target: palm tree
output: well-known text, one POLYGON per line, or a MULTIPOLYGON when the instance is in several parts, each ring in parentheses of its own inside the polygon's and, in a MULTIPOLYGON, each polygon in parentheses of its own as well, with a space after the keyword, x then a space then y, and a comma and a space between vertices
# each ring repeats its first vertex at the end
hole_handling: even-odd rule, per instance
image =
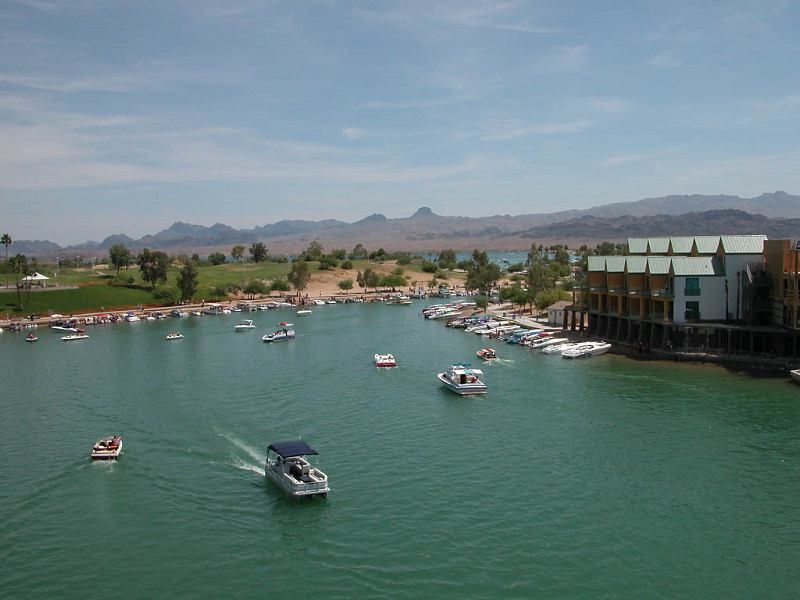
POLYGON ((6 288, 8 288, 8 248, 12 243, 12 239, 9 233, 4 233, 0 239, 0 244, 5 245, 6 265, 6 288))

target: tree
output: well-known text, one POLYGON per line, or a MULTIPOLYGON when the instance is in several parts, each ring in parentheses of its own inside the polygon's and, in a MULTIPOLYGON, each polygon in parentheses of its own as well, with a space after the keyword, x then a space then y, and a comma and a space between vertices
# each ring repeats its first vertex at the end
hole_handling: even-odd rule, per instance
POLYGON ((406 279, 401 275, 396 274, 392 273, 392 274, 385 275, 380 278, 380 285, 384 287, 391 288, 399 288, 404 287, 406 283, 406 279))
POLYGON ((350 291, 353 287, 353 280, 351 279, 345 279, 338 282, 338 287, 342 290, 349 294, 349 289, 350 291))
POLYGON ((253 279, 249 281, 243 290, 244 293, 250 295, 252 298, 256 295, 262 295, 268 293, 267 287, 263 281, 259 279, 253 279))
POLYGON ((350 260, 366 259, 368 255, 366 248, 360 243, 358 243, 350 254, 350 260))
POLYGON ((237 261, 243 259, 245 249, 244 245, 235 245, 231 250, 231 256, 237 261))
POLYGON ((381 274, 378 272, 370 268, 365 268, 363 275, 363 286, 365 289, 372 288, 376 289, 381 283, 381 274))
POLYGON ((489 262, 487 253, 476 249, 473 252, 467 271, 467 278, 465 284, 466 289, 477 290, 483 294, 488 296, 493 285, 502 278, 502 273, 498 265, 489 262))
POLYGON ((269 289, 272 291, 277 291, 286 292, 290 290, 290 284, 286 279, 282 278, 276 278, 271 284, 269 289))
POLYGON ((306 261, 300 260, 293 263, 290 271, 287 277, 292 286, 299 292, 305 289, 310 279, 310 270, 306 261))
POLYGON ((187 262, 180 270, 177 282, 177 286, 181 293, 181 300, 190 300, 194 295, 198 287, 198 272, 194 262, 187 262))
POLYGON ((320 258, 319 270, 331 270, 337 267, 338 263, 337 259, 331 255, 325 255, 320 258))
POLYGON ((108 256, 111 261, 111 263, 117 271, 117 275, 119 275, 119 270, 124 266, 126 270, 131 263, 131 251, 126 248, 124 244, 115 244, 108 249, 108 256))
POLYGON ((151 251, 145 247, 142 252, 136 259, 139 264, 143 279, 146 283, 150 283, 154 288, 157 283, 166 283, 167 279, 167 272, 169 261, 167 254, 162 251, 151 251))
POLYGON ((7 271, 9 270, 14 273, 16 286, 18 297, 18 305, 22 310, 26 306, 29 297, 31 285, 31 281, 23 282, 24 278, 32 274, 33 270, 30 266, 26 255, 22 254, 17 254, 9 259, 7 271), (22 288, 26 288, 25 300, 23 303, 22 292, 22 288))
POLYGON ((346 250, 344 249, 333 249, 330 254, 336 259, 339 260, 345 260, 346 258, 346 250))
POLYGON ((8 248, 13 242, 11 237, 9 233, 4 233, 0 239, 0 243, 5 246, 6 268, 6 288, 8 288, 8 277, 9 267, 8 248))
POLYGON ((208 257, 208 262, 212 265, 216 266, 217 265, 223 264, 227 261, 224 253, 220 252, 213 252, 208 257))
POLYGON ((267 256, 268 251, 263 242, 255 242, 250 246, 249 251, 250 255, 252 256, 255 263, 258 263, 265 259, 267 256))
POLYGON ((456 264, 456 252, 452 249, 447 249, 442 251, 439 255, 438 262, 438 266, 443 269, 451 269, 455 268, 456 264))
POLYGON ((476 306, 486 312, 488 307, 489 302, 487 296, 478 296, 474 299, 476 306))
POLYGON ((317 241, 312 241, 308 248, 301 254, 305 260, 316 261, 320 260, 324 253, 324 249, 322 245, 317 241))

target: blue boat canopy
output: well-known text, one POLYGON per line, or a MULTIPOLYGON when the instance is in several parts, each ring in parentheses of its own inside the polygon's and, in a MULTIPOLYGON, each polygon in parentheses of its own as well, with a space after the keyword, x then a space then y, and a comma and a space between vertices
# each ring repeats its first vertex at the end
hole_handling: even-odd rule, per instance
POLYGON ((272 444, 267 449, 273 451, 281 457, 284 458, 307 455, 318 455, 318 452, 303 441, 299 440, 291 441, 272 444))

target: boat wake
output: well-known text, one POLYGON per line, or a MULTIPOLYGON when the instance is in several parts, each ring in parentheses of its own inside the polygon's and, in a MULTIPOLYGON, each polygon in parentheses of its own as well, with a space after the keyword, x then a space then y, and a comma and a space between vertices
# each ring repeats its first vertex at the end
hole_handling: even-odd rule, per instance
POLYGON ((266 455, 241 440, 226 432, 220 432, 217 433, 247 455, 245 458, 233 453, 231 455, 231 465, 239 469, 256 473, 263 476, 265 474, 263 465, 266 459, 266 455), (254 465, 250 459, 256 463, 254 465))

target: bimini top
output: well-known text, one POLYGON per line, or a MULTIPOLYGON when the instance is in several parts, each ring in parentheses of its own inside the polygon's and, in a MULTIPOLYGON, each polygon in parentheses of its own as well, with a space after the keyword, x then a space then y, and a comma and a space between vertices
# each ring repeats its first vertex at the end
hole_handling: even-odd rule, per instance
POLYGON ((281 457, 284 458, 307 455, 318 455, 318 452, 301 440, 294 440, 296 441, 291 441, 272 444, 268 447, 268 450, 272 450, 281 457))

